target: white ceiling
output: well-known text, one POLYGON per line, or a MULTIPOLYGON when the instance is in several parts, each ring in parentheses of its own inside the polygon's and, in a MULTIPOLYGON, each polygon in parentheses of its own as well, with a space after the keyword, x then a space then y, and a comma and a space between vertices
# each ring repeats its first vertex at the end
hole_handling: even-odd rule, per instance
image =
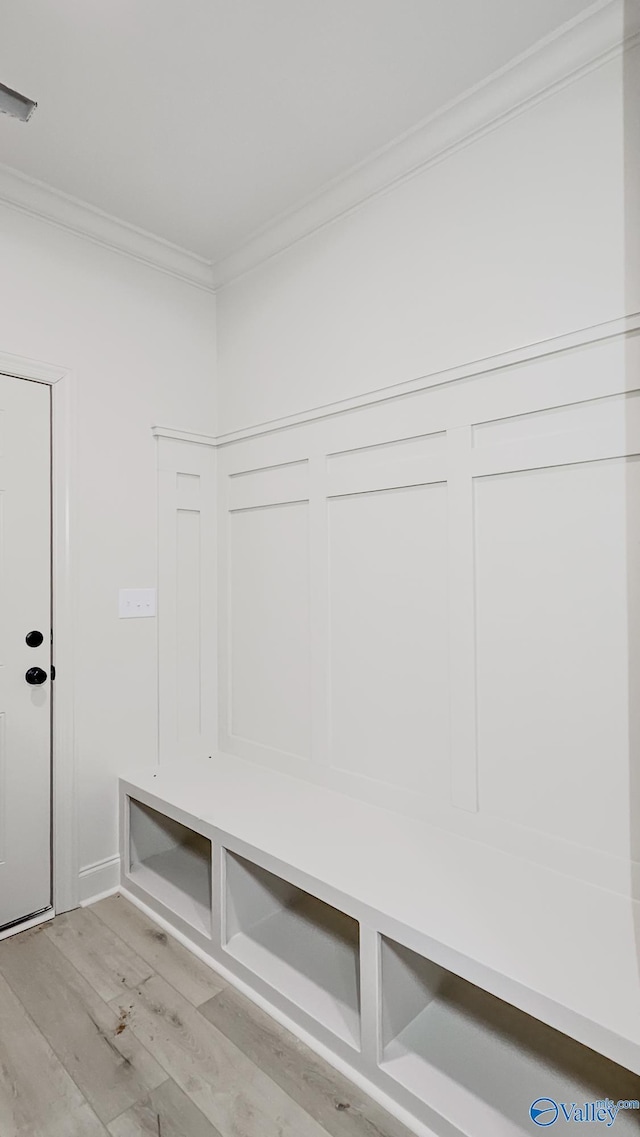
POLYGON ((2 0, 0 7, 0 81, 38 101, 38 108, 28 125, 0 115, 0 162, 213 261, 240 246, 251 233, 304 199, 588 7, 586 0, 54 0, 2 0))

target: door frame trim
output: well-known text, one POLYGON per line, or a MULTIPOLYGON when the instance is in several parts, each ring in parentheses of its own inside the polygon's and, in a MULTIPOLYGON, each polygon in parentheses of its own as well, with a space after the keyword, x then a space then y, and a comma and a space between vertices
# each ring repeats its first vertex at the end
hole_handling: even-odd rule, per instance
POLYGON ((53 659, 56 669, 52 740, 52 854, 53 908, 59 913, 77 907, 79 900, 76 763, 74 709, 74 625, 72 563, 70 542, 72 477, 74 452, 75 384, 73 373, 66 368, 0 351, 0 374, 47 384, 52 390, 52 622, 55 632, 53 659))

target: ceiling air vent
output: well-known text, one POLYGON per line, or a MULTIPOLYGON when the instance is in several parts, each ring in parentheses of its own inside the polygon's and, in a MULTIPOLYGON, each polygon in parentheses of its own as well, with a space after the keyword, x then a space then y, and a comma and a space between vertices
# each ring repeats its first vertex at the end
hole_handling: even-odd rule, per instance
POLYGON ((0 83, 0 112, 10 115, 24 122, 28 121, 36 107, 37 103, 0 83))

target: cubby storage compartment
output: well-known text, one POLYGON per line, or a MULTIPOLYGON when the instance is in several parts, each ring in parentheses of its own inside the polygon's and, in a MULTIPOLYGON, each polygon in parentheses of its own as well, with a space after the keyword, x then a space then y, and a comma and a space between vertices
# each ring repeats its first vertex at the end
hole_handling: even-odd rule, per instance
POLYGON ((211 841, 195 831, 140 802, 129 799, 129 879, 159 901, 194 928, 207 936, 211 936, 211 841))
MULTIPOLYGON (((381 950, 382 980, 382 1069, 414 1095, 472 1137, 492 1137, 537 1132, 540 1125, 551 1123, 555 1110, 541 1115, 537 1127, 530 1118, 530 1107, 540 1097, 582 1109, 587 1101, 640 1099, 640 1079, 572 1039, 395 942, 382 937, 381 950)), ((615 1121, 615 1134, 638 1135, 640 1111, 620 1111, 615 1121)))
POLYGON ((226 851, 226 950, 236 959, 335 1034, 354 1047, 360 1047, 359 973, 359 927, 357 921, 253 863, 226 851))

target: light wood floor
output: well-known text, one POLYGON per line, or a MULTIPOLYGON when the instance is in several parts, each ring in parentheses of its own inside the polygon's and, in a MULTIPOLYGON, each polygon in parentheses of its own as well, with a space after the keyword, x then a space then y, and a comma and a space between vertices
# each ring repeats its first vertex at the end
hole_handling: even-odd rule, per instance
POLYGON ((117 895, 0 942, 0 1137, 199 1137, 410 1137, 409 1131, 122 898, 117 895))

